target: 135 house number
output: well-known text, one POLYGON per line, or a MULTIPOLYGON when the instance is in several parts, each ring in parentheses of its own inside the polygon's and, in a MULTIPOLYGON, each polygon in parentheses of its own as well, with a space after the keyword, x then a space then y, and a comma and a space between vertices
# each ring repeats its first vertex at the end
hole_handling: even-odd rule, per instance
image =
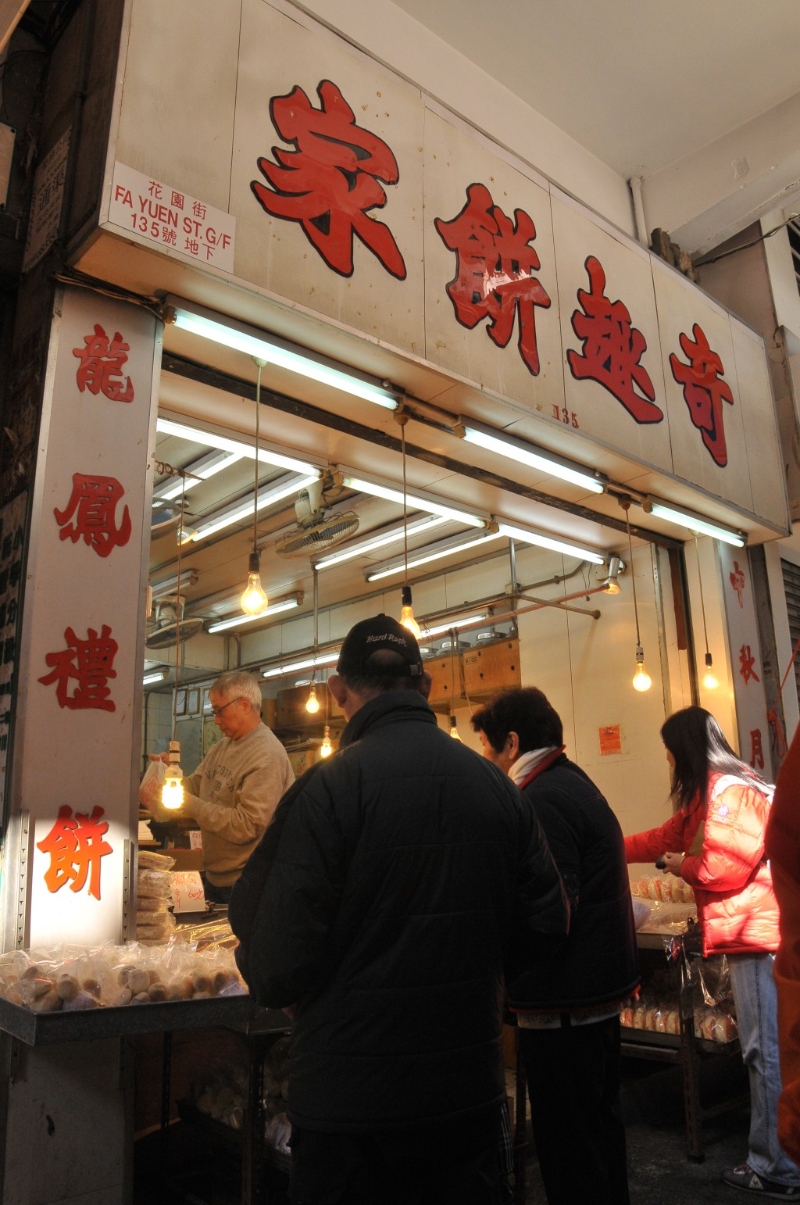
POLYGON ((570 425, 575 428, 579 428, 579 424, 578 417, 576 413, 565 408, 561 408, 554 404, 552 405, 553 415, 556 420, 560 421, 566 425, 570 425))

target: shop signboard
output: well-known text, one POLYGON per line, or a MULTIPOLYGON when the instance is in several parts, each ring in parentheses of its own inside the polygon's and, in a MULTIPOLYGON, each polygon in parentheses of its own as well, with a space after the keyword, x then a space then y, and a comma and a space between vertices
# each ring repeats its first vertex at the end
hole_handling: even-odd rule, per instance
POLYGON ((18 659, 18 636, 28 492, 23 491, 0 509, 0 826, 5 826, 5 808, 12 722, 18 678, 15 672, 18 659))
POLYGON ((408 83, 282 0, 247 0, 225 7, 206 0, 136 0, 120 79, 124 78, 102 223, 115 234, 172 252, 169 226, 143 232, 135 207, 149 208, 153 188, 201 196, 218 208, 215 230, 235 221, 226 259, 197 257, 197 266, 434 367, 495 399, 510 426, 531 438, 538 423, 568 426, 576 458, 590 462, 596 444, 714 495, 781 531, 787 529, 788 513, 767 362, 762 341, 683 277, 517 159, 408 83), (214 13, 213 88, 176 79, 167 62, 175 44, 199 37, 214 13), (182 150, 189 135, 203 144, 203 156, 190 158, 182 150), (136 184, 123 204, 125 180, 136 184))
POLYGON ((28 863, 26 943, 34 946, 67 940, 85 943, 121 939, 125 880, 137 815, 135 776, 137 766, 144 608, 143 549, 147 548, 150 435, 159 322, 149 311, 84 290, 66 289, 58 297, 49 348, 41 438, 33 500, 33 533, 26 570, 26 594, 21 647, 12 813, 27 818, 28 857, 22 852, 20 874, 28 863))

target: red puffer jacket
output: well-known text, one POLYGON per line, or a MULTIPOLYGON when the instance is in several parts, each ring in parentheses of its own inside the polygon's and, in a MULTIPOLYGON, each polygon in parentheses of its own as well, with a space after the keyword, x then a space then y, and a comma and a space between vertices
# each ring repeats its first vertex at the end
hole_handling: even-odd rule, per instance
POLYGON ((702 930, 703 954, 722 953, 730 954, 775 951, 779 944, 778 907, 764 850, 765 832, 771 798, 742 779, 712 774, 709 779, 709 805, 696 797, 686 809, 680 809, 664 826, 624 838, 627 863, 653 861, 665 852, 686 852, 681 870, 682 878, 694 888, 702 930))

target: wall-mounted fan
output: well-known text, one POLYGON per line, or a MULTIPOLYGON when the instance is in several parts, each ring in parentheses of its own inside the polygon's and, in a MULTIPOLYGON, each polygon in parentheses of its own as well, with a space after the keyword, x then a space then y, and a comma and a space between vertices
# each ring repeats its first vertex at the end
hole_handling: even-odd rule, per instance
POLYGON ((276 544, 276 551, 283 556, 293 556, 323 551, 355 534, 359 526, 359 516, 353 511, 327 513, 322 481, 317 481, 298 493, 295 503, 297 525, 279 539, 276 544))

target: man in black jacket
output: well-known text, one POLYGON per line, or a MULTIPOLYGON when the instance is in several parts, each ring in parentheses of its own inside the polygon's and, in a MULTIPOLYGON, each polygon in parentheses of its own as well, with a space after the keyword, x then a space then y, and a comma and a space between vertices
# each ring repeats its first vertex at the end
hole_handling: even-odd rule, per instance
POLYGON ((274 1007, 293 1006, 295 1020, 289 1094, 292 1127, 292 1200, 298 1203, 356 1205, 494 1205, 498 1200, 499 1105, 505 1095, 500 1046, 504 971, 517 972, 562 944, 569 920, 560 880, 535 816, 507 778, 441 730, 426 700, 431 685, 412 634, 382 614, 358 624, 347 635, 329 688, 348 721, 336 755, 301 778, 281 801, 272 825, 235 888, 230 909, 231 924, 240 940, 239 962, 256 1002, 274 1007))
POLYGON ((509 983, 509 999, 520 1028, 520 1045, 528 1081, 534 1137, 549 1205, 570 1205, 588 1199, 595 1205, 629 1205, 625 1136, 619 1101, 620 1057, 619 1003, 638 987, 636 944, 622 832, 611 808, 587 775, 564 755, 562 721, 541 691, 531 688, 504 692, 471 719, 480 736, 486 757, 510 776, 530 802, 541 824, 562 877, 571 908, 570 938, 542 974, 528 972, 509 983))

